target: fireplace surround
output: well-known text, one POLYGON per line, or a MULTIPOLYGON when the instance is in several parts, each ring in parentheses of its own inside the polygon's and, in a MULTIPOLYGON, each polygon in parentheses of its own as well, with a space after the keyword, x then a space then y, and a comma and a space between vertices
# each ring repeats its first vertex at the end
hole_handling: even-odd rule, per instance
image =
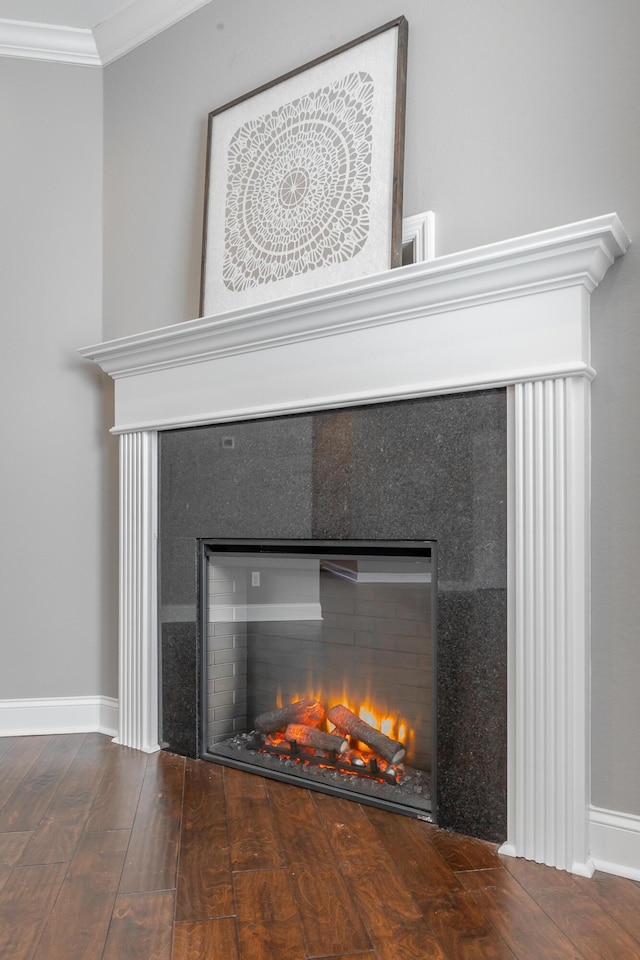
POLYGON ((590 589, 589 506, 590 446, 589 388, 592 377, 589 332, 589 297, 629 240, 617 216, 612 214, 399 269, 272 304, 187 322, 83 349, 80 354, 97 363, 116 380, 115 432, 121 435, 120 676, 120 742, 146 751, 158 748, 156 517, 158 434, 164 430, 505 387, 507 402, 508 719, 507 838, 502 851, 586 875, 592 872, 589 847, 589 623, 590 589))
POLYGON ((438 717, 436 812, 439 825, 499 843, 506 838, 506 610, 507 578, 506 551, 507 435, 505 390, 499 389, 446 395, 163 431, 159 438, 159 608, 162 744, 193 757, 202 746, 196 705, 205 694, 198 667, 197 571, 198 542, 204 537, 335 540, 434 540, 438 547, 436 701, 438 717))

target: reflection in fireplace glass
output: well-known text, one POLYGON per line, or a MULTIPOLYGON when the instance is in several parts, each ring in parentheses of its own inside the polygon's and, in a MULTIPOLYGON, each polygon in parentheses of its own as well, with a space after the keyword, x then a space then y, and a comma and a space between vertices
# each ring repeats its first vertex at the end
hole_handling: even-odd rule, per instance
POLYGON ((423 541, 273 541, 201 540, 201 612, 204 680, 202 756, 206 759, 430 820, 435 741, 433 698, 434 681, 436 558, 435 544, 423 541))

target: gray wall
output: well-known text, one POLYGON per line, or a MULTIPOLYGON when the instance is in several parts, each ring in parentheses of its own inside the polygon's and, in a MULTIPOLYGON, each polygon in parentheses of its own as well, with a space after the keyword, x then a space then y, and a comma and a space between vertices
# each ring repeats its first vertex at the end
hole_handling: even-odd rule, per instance
MULTIPOLYGON (((640 88, 640 4, 633 0, 405 0, 399 7, 380 0, 217 0, 103 70, 0 58, 2 213, 1 245, 3 338, 1 392, 3 423, 0 591, 4 615, 1 645, 0 699, 46 696, 116 695, 115 604, 115 442, 105 433, 111 422, 111 388, 74 354, 78 346, 197 316, 207 111, 404 12, 410 24, 405 193, 405 216, 431 208, 437 215, 437 250, 441 254, 616 210, 635 241, 640 228, 640 114, 637 92, 640 88), (105 187, 104 327, 100 324, 101 193, 103 78, 105 187), (31 562, 37 559, 39 573, 35 593, 31 562)), ((640 532, 640 399, 638 395, 640 251, 635 243, 593 296, 593 362, 599 374, 593 386, 593 800, 596 805, 640 815, 640 772, 634 760, 640 719, 639 592, 635 583, 640 532)))
MULTIPOLYGON (((640 88, 640 4, 635 0, 406 0, 398 6, 381 0, 277 0, 217 0, 105 70, 106 247, 105 335, 112 337, 197 316, 207 111, 404 12, 410 23, 404 215, 433 209, 437 217, 437 247, 440 255, 617 210, 633 237, 640 229, 640 113, 638 95, 640 88)), ((640 403, 637 368, 640 355, 638 246, 611 270, 593 299, 593 361, 599 375, 593 387, 593 510, 594 558, 593 628, 593 802, 600 806, 640 815, 640 770, 634 760, 640 721, 640 594, 636 582, 640 536, 640 403)))
POLYGON ((106 493, 105 456, 109 446, 107 428, 112 416, 100 377, 76 355, 80 345, 101 339, 102 233, 102 71, 62 65, 0 58, 0 111, 2 139, 0 154, 0 240, 2 332, 0 399, 2 426, 0 593, 2 624, 0 643, 0 699, 117 695, 115 627, 112 615, 115 576, 113 554, 109 555, 111 521, 106 493))

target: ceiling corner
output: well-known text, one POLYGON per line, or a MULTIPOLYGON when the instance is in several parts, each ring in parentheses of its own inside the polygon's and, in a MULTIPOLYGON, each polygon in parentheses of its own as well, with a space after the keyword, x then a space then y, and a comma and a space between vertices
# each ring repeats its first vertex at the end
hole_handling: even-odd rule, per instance
POLYGON ((0 19, 0 57, 15 57, 25 59, 50 61, 87 66, 106 66, 209 3, 212 0, 132 0, 110 16, 92 27, 81 28, 69 26, 0 19))
POLYGON ((134 0, 111 17, 94 27, 93 33, 102 64, 107 65, 170 27, 201 7, 206 5, 212 0, 134 0))

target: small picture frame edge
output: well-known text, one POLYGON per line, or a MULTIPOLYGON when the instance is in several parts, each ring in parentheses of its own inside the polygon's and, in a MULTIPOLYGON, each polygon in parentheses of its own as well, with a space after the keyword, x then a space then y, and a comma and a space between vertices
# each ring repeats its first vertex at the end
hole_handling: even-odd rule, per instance
POLYGON ((435 215, 431 210, 423 213, 410 216, 403 219, 402 224, 402 265, 424 262, 435 259, 435 215))

